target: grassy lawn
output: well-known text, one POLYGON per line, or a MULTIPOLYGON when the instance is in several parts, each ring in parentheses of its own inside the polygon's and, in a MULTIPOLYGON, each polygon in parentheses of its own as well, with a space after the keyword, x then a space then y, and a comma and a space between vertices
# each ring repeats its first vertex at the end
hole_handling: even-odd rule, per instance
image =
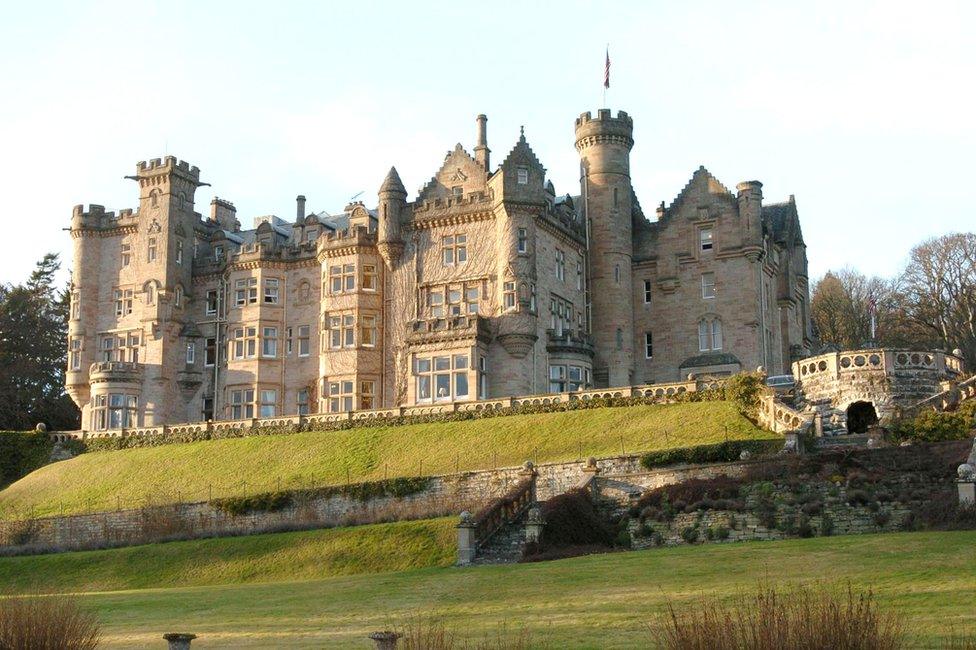
POLYGON ((421 568, 452 566, 456 560, 456 521, 454 517, 320 530, 188 541, 96 551, 0 558, 0 592, 7 590, 46 592, 61 591, 106 591, 165 587, 260 583, 319 579, 341 575, 387 572, 421 568))
POLYGON ((39 469, 0 492, 0 517, 22 517, 32 507, 35 515, 142 506, 149 499, 154 503, 207 500, 209 494, 226 496, 274 490, 281 487, 339 483, 399 476, 426 475, 522 464, 527 458, 538 462, 572 460, 592 455, 604 456, 674 447, 718 442, 725 439, 759 438, 773 435, 754 426, 728 402, 693 403, 607 408, 503 417, 452 423, 436 423, 230 439, 86 454, 39 469))
MULTIPOLYGON (((943 533, 907 533, 697 546, 601 555, 537 564, 469 568, 429 568, 401 572, 313 579, 322 574, 302 561, 293 563, 295 581, 87 593, 82 603, 95 609, 103 620, 107 647, 149 647, 161 645, 160 635, 170 631, 189 631, 200 635, 193 647, 370 647, 365 634, 423 615, 434 615, 469 637, 526 627, 537 642, 545 641, 553 648, 647 648, 646 624, 652 624, 669 598, 678 608, 692 606, 700 595, 729 596, 752 590, 758 580, 790 584, 823 580, 839 584, 849 579, 855 587, 873 589, 882 606, 898 613, 913 638, 912 647, 935 647, 948 633, 976 633, 976 531, 943 533)), ((146 578, 127 575, 145 571, 143 562, 128 563, 120 554, 114 579, 106 566, 93 562, 106 588, 145 583, 146 578)), ((37 562, 38 574, 53 575, 48 558, 23 559, 18 571, 31 571, 30 562, 37 562)), ((141 550, 146 556, 164 552, 166 545, 141 550)), ((64 586, 76 586, 84 578, 68 575, 64 586)), ((0 589, 9 583, 10 569, 3 568, 0 589)), ((185 575, 188 582, 198 581, 191 570, 185 575)), ((281 580, 282 571, 263 573, 281 580)), ((199 570, 208 574, 213 570, 202 565, 199 570)), ((266 559, 281 564, 273 553, 266 559)), ((160 578, 170 585, 173 575, 160 578)))

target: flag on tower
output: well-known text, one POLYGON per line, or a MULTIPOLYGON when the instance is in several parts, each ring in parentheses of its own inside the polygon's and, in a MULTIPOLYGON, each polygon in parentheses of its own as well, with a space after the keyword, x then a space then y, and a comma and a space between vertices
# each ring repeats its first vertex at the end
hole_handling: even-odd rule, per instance
POLYGON ((610 87, 610 63, 608 47, 606 51, 605 69, 604 88, 607 89, 610 87))

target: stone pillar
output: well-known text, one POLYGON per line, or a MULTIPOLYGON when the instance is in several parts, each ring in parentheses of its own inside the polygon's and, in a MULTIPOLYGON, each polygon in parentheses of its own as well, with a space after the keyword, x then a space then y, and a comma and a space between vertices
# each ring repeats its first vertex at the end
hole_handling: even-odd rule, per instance
POLYGON ((959 505, 962 507, 976 507, 976 467, 968 463, 964 463, 958 467, 958 478, 957 483, 959 498, 959 505))
POLYGON ((472 564, 477 550, 476 527, 472 514, 467 511, 460 513, 459 523, 457 527, 458 537, 458 566, 468 566, 472 564))
POLYGON ((169 633, 162 636, 168 643, 168 650, 190 650, 191 642, 197 635, 184 633, 169 633))
POLYGON ((382 631, 369 634, 369 638, 375 642, 377 650, 395 650, 398 643, 398 639, 402 636, 400 633, 389 631, 382 631))
POLYGON ((525 530, 525 538, 527 543, 540 542, 542 535, 544 529, 545 521, 539 507, 535 505, 529 510, 525 530))
POLYGON ((814 414, 814 431, 817 438, 823 437, 823 413, 819 411, 814 414))

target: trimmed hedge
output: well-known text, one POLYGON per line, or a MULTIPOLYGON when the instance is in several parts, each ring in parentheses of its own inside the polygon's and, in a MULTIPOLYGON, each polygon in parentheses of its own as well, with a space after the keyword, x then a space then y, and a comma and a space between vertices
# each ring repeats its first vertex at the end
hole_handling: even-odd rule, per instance
POLYGON ((276 512, 291 506, 300 500, 321 499, 342 495, 364 502, 380 497, 389 497, 400 498, 421 492, 428 487, 430 479, 426 477, 402 477, 393 479, 334 486, 326 486, 309 489, 260 493, 248 496, 214 499, 209 504, 222 511, 235 516, 255 512, 276 512))
POLYGON ((642 456, 640 460, 642 466, 648 469, 669 465, 682 464, 697 464, 723 462, 728 462, 739 460, 743 451, 747 451, 751 454, 756 455, 772 454, 781 450, 784 444, 784 439, 744 440, 728 441, 716 444, 668 449, 650 452, 642 456))
POLYGON ((0 432, 0 488, 5 487, 47 463, 53 449, 53 445, 47 433, 23 432, 0 432))

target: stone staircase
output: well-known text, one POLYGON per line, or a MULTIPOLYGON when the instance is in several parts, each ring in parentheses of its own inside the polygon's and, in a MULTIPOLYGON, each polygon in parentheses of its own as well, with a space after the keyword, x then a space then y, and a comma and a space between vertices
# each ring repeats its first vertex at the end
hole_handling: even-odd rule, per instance
POLYGON ((526 521, 529 512, 525 511, 516 519, 508 523, 496 532, 477 550, 473 564, 478 565, 503 564, 519 562, 526 542, 526 521))

